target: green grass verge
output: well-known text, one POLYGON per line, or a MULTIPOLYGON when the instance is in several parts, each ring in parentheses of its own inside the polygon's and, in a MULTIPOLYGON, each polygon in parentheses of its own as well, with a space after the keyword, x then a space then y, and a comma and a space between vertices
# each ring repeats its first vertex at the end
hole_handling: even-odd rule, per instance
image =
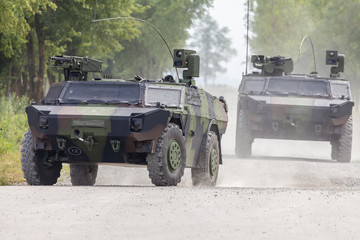
POLYGON ((21 144, 24 134, 27 130, 28 126, 26 117, 25 108, 28 103, 29 102, 27 98, 23 98, 9 97, 10 98, 1 97, 0 100, 0 185, 6 185, 19 183, 24 181, 23 174, 21 170, 20 153, 21 144))

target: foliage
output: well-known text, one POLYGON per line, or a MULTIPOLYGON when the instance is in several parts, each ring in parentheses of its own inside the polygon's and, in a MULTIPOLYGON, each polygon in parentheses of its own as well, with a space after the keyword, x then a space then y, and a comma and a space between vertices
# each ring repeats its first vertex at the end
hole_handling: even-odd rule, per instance
MULTIPOLYGON (((92 24, 94 13, 95 0, 73 0, 61 1, 39 0, 0 0, 0 96, 7 95, 14 91, 17 96, 27 95, 31 99, 40 100, 43 96, 43 89, 50 83, 55 82, 56 78, 46 65, 47 58, 52 55, 70 55, 91 56, 104 60, 104 68, 112 71, 115 76, 131 73, 131 77, 138 74, 148 77, 159 77, 164 70, 171 67, 171 60, 169 54, 159 38, 153 30, 141 23, 127 20, 107 21, 92 24), (93 27, 94 25, 94 45, 91 51, 93 27)), ((193 20, 201 16, 206 8, 210 6, 213 0, 174 0, 170 1, 152 0, 97 0, 96 19, 132 16, 147 20, 157 27, 163 34, 171 47, 182 47, 188 36, 187 31, 193 20)))
POLYGON ((316 66, 318 71, 321 76, 328 76, 330 72, 330 66, 324 65, 325 53, 326 50, 337 50, 341 53, 345 54, 345 73, 342 74, 343 77, 350 79, 355 100, 359 98, 360 83, 356 81, 360 76, 360 69, 358 57, 360 54, 360 28, 358 28, 356 23, 360 21, 360 0, 345 1, 327 0, 329 1, 309 0, 251 0, 251 8, 250 8, 252 19, 250 24, 252 35, 250 42, 251 49, 254 54, 274 55, 281 55, 291 57, 295 60, 295 72, 309 72, 314 70, 312 62, 312 53, 309 42, 305 41, 302 49, 302 53, 299 59, 299 45, 302 37, 306 35, 310 36, 315 48, 315 56, 317 60, 316 66))
MULTIPOLYGON (((143 24, 139 25, 141 31, 141 35, 132 41, 120 41, 124 47, 123 51, 116 54, 114 61, 109 61, 109 67, 108 71, 117 76, 118 75, 123 78, 131 78, 138 75, 148 78, 154 78, 158 79, 166 69, 172 69, 172 59, 168 49, 163 43, 161 39, 155 31, 149 25, 143 24)), ((182 48, 185 44, 186 39, 189 37, 187 30, 190 27, 194 20, 200 17, 204 14, 206 8, 212 4, 212 0, 174 0, 170 1, 156 0, 138 0, 137 3, 147 8, 144 12, 135 14, 132 16, 146 20, 156 27, 165 38, 171 50, 174 48, 182 48)))
POLYGON ((45 8, 49 6, 54 9, 56 8, 56 5, 49 0, 0 0, 0 51, 7 57, 11 57, 26 42, 26 36, 30 30, 30 26, 27 20, 29 17, 41 11, 41 8, 45 8))
POLYGON ((16 97, 12 97, 8 98, 2 97, 0 100, 0 185, 3 185, 11 183, 19 182, 23 181, 21 169, 20 158, 20 147, 23 136, 27 129, 27 120, 25 112, 25 106, 29 103, 28 99, 24 97, 20 99, 16 97))
POLYGON ((204 79, 205 86, 206 85, 208 78, 215 78, 217 73, 225 72, 227 70, 220 64, 223 62, 227 62, 232 56, 236 55, 236 50, 231 47, 231 40, 226 36, 229 32, 229 29, 226 27, 220 28, 217 22, 207 13, 200 21, 194 32, 197 34, 193 37, 194 41, 189 45, 198 51, 196 52, 201 56, 200 67, 200 77, 204 79))

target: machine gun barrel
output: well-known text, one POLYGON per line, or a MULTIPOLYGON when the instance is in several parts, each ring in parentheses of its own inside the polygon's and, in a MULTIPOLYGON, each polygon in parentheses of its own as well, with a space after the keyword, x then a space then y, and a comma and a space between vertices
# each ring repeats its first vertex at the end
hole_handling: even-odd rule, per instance
POLYGON ((52 60, 54 60, 60 62, 71 62, 71 58, 70 57, 58 56, 54 56, 49 58, 52 60))

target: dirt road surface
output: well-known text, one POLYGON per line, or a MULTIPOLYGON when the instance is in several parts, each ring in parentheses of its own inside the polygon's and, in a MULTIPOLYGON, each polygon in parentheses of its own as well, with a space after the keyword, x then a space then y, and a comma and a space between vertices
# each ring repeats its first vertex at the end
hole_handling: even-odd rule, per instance
POLYGON ((146 168, 128 168, 108 166, 100 166, 96 187, 72 187, 68 180, 51 187, 21 186, 0 187, 0 239, 34 239, 38 240, 51 239, 237 239, 360 239, 360 167, 357 130, 358 122, 355 118, 353 161, 349 164, 342 164, 330 160, 330 143, 256 140, 253 147, 254 158, 239 160, 234 157, 236 89, 218 88, 215 90, 225 95, 230 107, 228 132, 223 139, 224 164, 220 168, 218 186, 214 188, 196 188, 191 186, 190 170, 186 169, 185 175, 178 187, 153 187, 150 182, 146 168))

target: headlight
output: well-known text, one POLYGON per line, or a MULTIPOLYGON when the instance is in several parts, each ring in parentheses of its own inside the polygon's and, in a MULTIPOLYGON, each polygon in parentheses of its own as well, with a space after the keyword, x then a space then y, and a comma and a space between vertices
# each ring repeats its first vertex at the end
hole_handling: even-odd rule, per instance
POLYGON ((39 119, 39 126, 42 128, 47 128, 48 126, 48 117, 46 116, 40 116, 39 119))
POLYGON ((132 118, 131 121, 131 130, 136 131, 138 131, 142 129, 143 127, 143 119, 141 118, 132 118))
POLYGON ((331 106, 330 104, 330 117, 336 117, 339 112, 339 105, 332 104, 331 106))

